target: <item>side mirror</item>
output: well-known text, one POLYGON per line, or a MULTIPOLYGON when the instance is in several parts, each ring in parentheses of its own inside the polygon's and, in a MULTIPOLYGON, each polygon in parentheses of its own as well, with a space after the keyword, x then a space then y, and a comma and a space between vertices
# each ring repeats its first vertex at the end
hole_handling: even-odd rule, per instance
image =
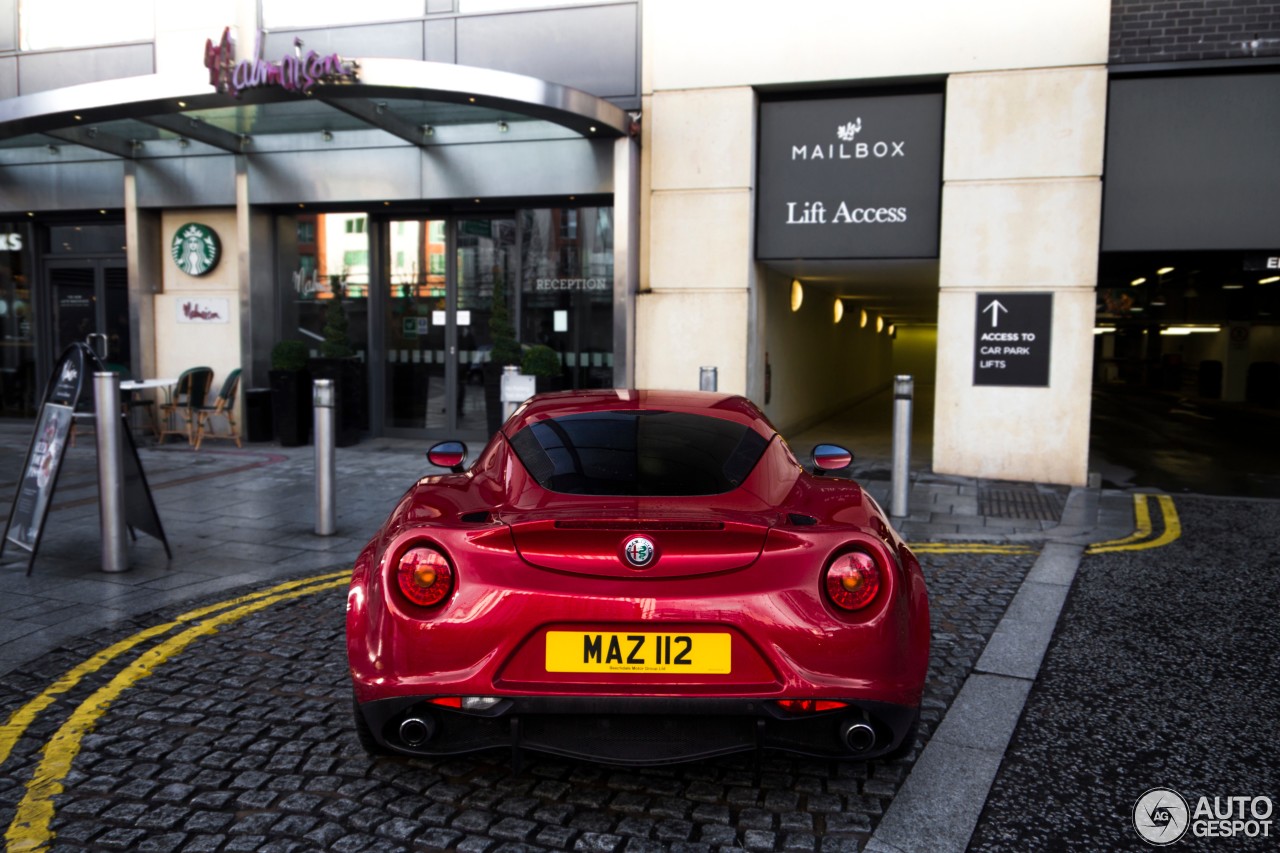
POLYGON ((840 446, 832 444, 821 444, 814 447, 811 456, 816 475, 828 471, 838 471, 848 468, 853 460, 852 452, 840 446))
POLYGON ((427 458, 432 465, 449 469, 454 473, 461 473, 465 470, 463 464, 466 458, 467 450, 465 443, 458 441, 445 441, 432 446, 426 453, 427 458))

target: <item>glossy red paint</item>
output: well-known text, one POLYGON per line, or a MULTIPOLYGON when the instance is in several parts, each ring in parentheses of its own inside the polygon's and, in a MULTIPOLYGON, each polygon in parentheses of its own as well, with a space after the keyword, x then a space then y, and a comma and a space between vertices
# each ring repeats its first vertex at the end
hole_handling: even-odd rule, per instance
MULTIPOLYGON (((464 473, 426 477, 413 485, 357 559, 348 599, 347 645, 356 703, 378 746, 412 754, 443 754, 502 745, 472 732, 507 713, 543 723, 561 713, 598 715, 618 712, 697 714, 704 705, 708 711, 730 707, 733 718, 749 712, 817 722, 803 744, 786 734, 768 735, 766 746, 813 754, 852 755, 834 738, 838 726, 822 722, 832 715, 863 713, 877 729, 876 755, 897 747, 919 707, 929 654, 928 600, 919 564, 873 500, 853 481, 808 473, 757 408, 741 397, 698 392, 592 391, 537 396, 520 408, 464 473), (512 450, 510 440, 527 426, 547 419, 608 410, 676 411, 722 418, 750 428, 770 442, 742 485, 723 494, 692 497, 605 497, 554 493, 539 486, 512 450), (699 674, 680 670, 548 672, 546 636, 553 630, 607 636, 726 634, 732 667, 725 673, 699 674), (431 608, 416 605, 397 588, 397 561, 407 550, 425 545, 449 556, 453 575, 451 596, 431 608), (396 721, 439 696, 496 696, 506 703, 484 714, 447 717, 432 740, 412 748, 395 740, 396 721), (878 570, 879 588, 870 604, 850 612, 835 605, 826 590, 827 569, 851 550, 868 555, 878 570), (622 548, 636 534, 652 542, 656 556, 641 569, 626 563, 622 548), (763 700, 823 700, 823 713, 792 715, 763 700)), ((621 761, 607 746, 562 748, 552 743, 529 748, 621 761)), ((760 728, 783 733, 787 720, 767 719, 760 728)))

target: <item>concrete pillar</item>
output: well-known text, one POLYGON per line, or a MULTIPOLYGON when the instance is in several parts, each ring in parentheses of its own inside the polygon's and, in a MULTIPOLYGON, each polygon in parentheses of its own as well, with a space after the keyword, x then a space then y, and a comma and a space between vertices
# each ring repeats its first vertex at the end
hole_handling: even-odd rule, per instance
POLYGON ((1098 263, 1107 79, 1104 66, 962 74, 949 77, 945 143, 933 469, 940 473, 1083 485, 1087 478, 1095 289, 1098 263), (974 366, 977 293, 1003 291, 1053 293, 1049 387, 974 386, 974 366))

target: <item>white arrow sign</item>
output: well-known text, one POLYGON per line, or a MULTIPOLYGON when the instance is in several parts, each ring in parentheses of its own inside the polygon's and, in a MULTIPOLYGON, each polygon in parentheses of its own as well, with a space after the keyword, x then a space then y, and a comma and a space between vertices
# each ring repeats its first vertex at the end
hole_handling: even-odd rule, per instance
POLYGON ((992 328, 998 328, 998 320, 999 312, 1003 312, 1007 313, 1008 310, 997 300, 993 300, 983 311, 991 311, 992 328))

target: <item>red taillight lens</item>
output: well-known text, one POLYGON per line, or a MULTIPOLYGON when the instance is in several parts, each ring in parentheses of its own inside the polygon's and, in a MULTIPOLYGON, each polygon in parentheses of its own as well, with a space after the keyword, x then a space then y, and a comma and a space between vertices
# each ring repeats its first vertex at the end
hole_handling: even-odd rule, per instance
POLYGON ((839 701, 829 700, 799 699, 790 699, 788 700, 778 700, 777 704, 783 709, 791 713, 816 713, 848 707, 847 703, 839 701))
POLYGON ((825 584, 827 593, 833 604, 844 610, 853 611, 866 607, 874 600, 880 587, 880 572, 873 558, 864 552, 855 551, 839 555, 827 569, 825 584))
POLYGON ((435 549, 423 546, 410 549, 400 559, 397 571, 397 577, 400 590, 410 601, 423 606, 436 605, 448 596, 453 587, 453 571, 444 555, 435 549))

